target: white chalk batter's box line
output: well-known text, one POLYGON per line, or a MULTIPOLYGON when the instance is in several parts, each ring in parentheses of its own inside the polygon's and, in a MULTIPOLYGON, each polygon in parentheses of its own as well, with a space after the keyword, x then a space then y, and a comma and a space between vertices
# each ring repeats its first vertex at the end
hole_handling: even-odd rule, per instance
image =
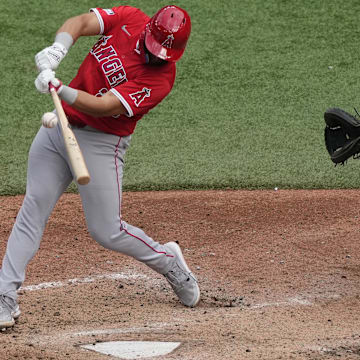
POLYGON ((27 291, 34 291, 52 288, 59 288, 64 287, 69 285, 93 283, 99 280, 108 280, 131 279, 148 279, 148 276, 139 274, 112 273, 112 274, 97 275, 92 277, 78 278, 71 279, 64 281, 49 282, 41 283, 36 285, 32 285, 21 287, 20 290, 27 291))
MULTIPOLYGON (((67 286, 77 284, 84 284, 93 283, 99 280, 140 279, 150 279, 147 275, 132 273, 128 274, 124 273, 112 273, 110 274, 96 275, 92 277, 77 278, 71 279, 64 281, 48 282, 42 283, 36 285, 32 285, 21 287, 20 290, 27 291, 34 291, 46 289, 66 287, 67 286)), ((267 302, 263 303, 255 304, 248 308, 254 310, 269 307, 303 306, 312 306, 314 303, 311 298, 299 295, 292 298, 288 298, 281 301, 267 302)), ((342 296, 334 294, 334 295, 315 297, 318 299, 338 300, 342 296)), ((152 277, 152 281, 156 280, 152 277)))

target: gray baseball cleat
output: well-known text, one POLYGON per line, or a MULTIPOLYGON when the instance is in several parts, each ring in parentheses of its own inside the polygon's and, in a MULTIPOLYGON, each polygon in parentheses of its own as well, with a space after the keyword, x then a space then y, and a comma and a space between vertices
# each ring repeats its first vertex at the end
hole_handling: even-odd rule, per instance
POLYGON ((1 294, 0 295, 0 329, 11 327, 15 324, 15 321, 20 315, 21 314, 19 306, 15 300, 5 295, 1 294))
POLYGON ((174 291, 180 300, 184 305, 189 307, 193 307, 197 305, 200 299, 200 291, 196 277, 192 273, 186 263, 181 250, 178 244, 174 242, 170 242, 163 245, 169 253, 175 256, 175 260, 170 271, 164 275, 174 291))

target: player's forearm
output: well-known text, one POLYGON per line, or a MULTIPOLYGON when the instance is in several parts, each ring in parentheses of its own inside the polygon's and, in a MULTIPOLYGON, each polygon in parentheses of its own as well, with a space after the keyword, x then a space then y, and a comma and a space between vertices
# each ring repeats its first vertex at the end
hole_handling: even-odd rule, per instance
POLYGON ((77 21, 76 22, 76 18, 71 18, 67 20, 66 20, 64 24, 58 29, 57 34, 66 33, 70 35, 73 39, 73 43, 75 43, 81 35, 81 30, 80 25, 81 27, 81 22, 77 21))
POLYGON ((79 37, 84 36, 98 35, 100 30, 99 24, 95 14, 91 13, 87 13, 89 14, 84 14, 70 18, 64 22, 64 24, 58 29, 57 34, 63 33, 67 33, 71 35, 75 44, 79 37))
POLYGON ((36 54, 35 57, 35 62, 37 67, 40 72, 46 69, 56 70, 62 60, 66 55, 72 46, 80 36, 98 35, 100 31, 100 25, 95 13, 88 13, 71 18, 65 21, 65 22, 58 30, 56 34, 54 43, 36 54))
POLYGON ((117 115, 126 113, 126 110, 119 100, 110 95, 111 96, 102 96, 100 97, 94 96, 86 92, 80 90, 76 90, 67 86, 63 86, 63 89, 59 92, 59 96, 65 101, 71 105, 75 109, 94 117, 100 117, 117 115))
POLYGON ((80 111, 90 115, 94 117, 109 116, 114 115, 105 107, 101 97, 96 97, 78 89, 78 94, 76 100, 71 106, 80 111))

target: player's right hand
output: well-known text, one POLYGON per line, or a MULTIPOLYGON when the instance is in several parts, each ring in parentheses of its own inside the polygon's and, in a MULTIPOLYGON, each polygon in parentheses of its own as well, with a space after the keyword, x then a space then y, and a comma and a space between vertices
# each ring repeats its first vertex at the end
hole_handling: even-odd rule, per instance
POLYGON ((54 42, 51 46, 47 47, 35 55, 35 61, 38 71, 40 72, 46 69, 55 70, 59 65, 61 61, 66 55, 68 51, 63 45, 58 42, 54 42))
POLYGON ((41 71, 39 75, 37 77, 35 81, 35 86, 37 90, 41 93, 50 93, 49 84, 50 83, 55 87, 56 91, 58 91, 62 84, 60 80, 55 77, 55 72, 49 69, 44 69, 46 70, 41 71))

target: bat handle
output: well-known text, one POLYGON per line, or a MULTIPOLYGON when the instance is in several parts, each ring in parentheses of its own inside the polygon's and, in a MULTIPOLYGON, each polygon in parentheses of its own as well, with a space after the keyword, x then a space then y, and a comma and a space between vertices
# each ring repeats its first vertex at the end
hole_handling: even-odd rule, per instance
POLYGON ((56 89, 54 85, 50 82, 49 83, 49 89, 52 93, 53 92, 55 91, 56 93, 56 89))

